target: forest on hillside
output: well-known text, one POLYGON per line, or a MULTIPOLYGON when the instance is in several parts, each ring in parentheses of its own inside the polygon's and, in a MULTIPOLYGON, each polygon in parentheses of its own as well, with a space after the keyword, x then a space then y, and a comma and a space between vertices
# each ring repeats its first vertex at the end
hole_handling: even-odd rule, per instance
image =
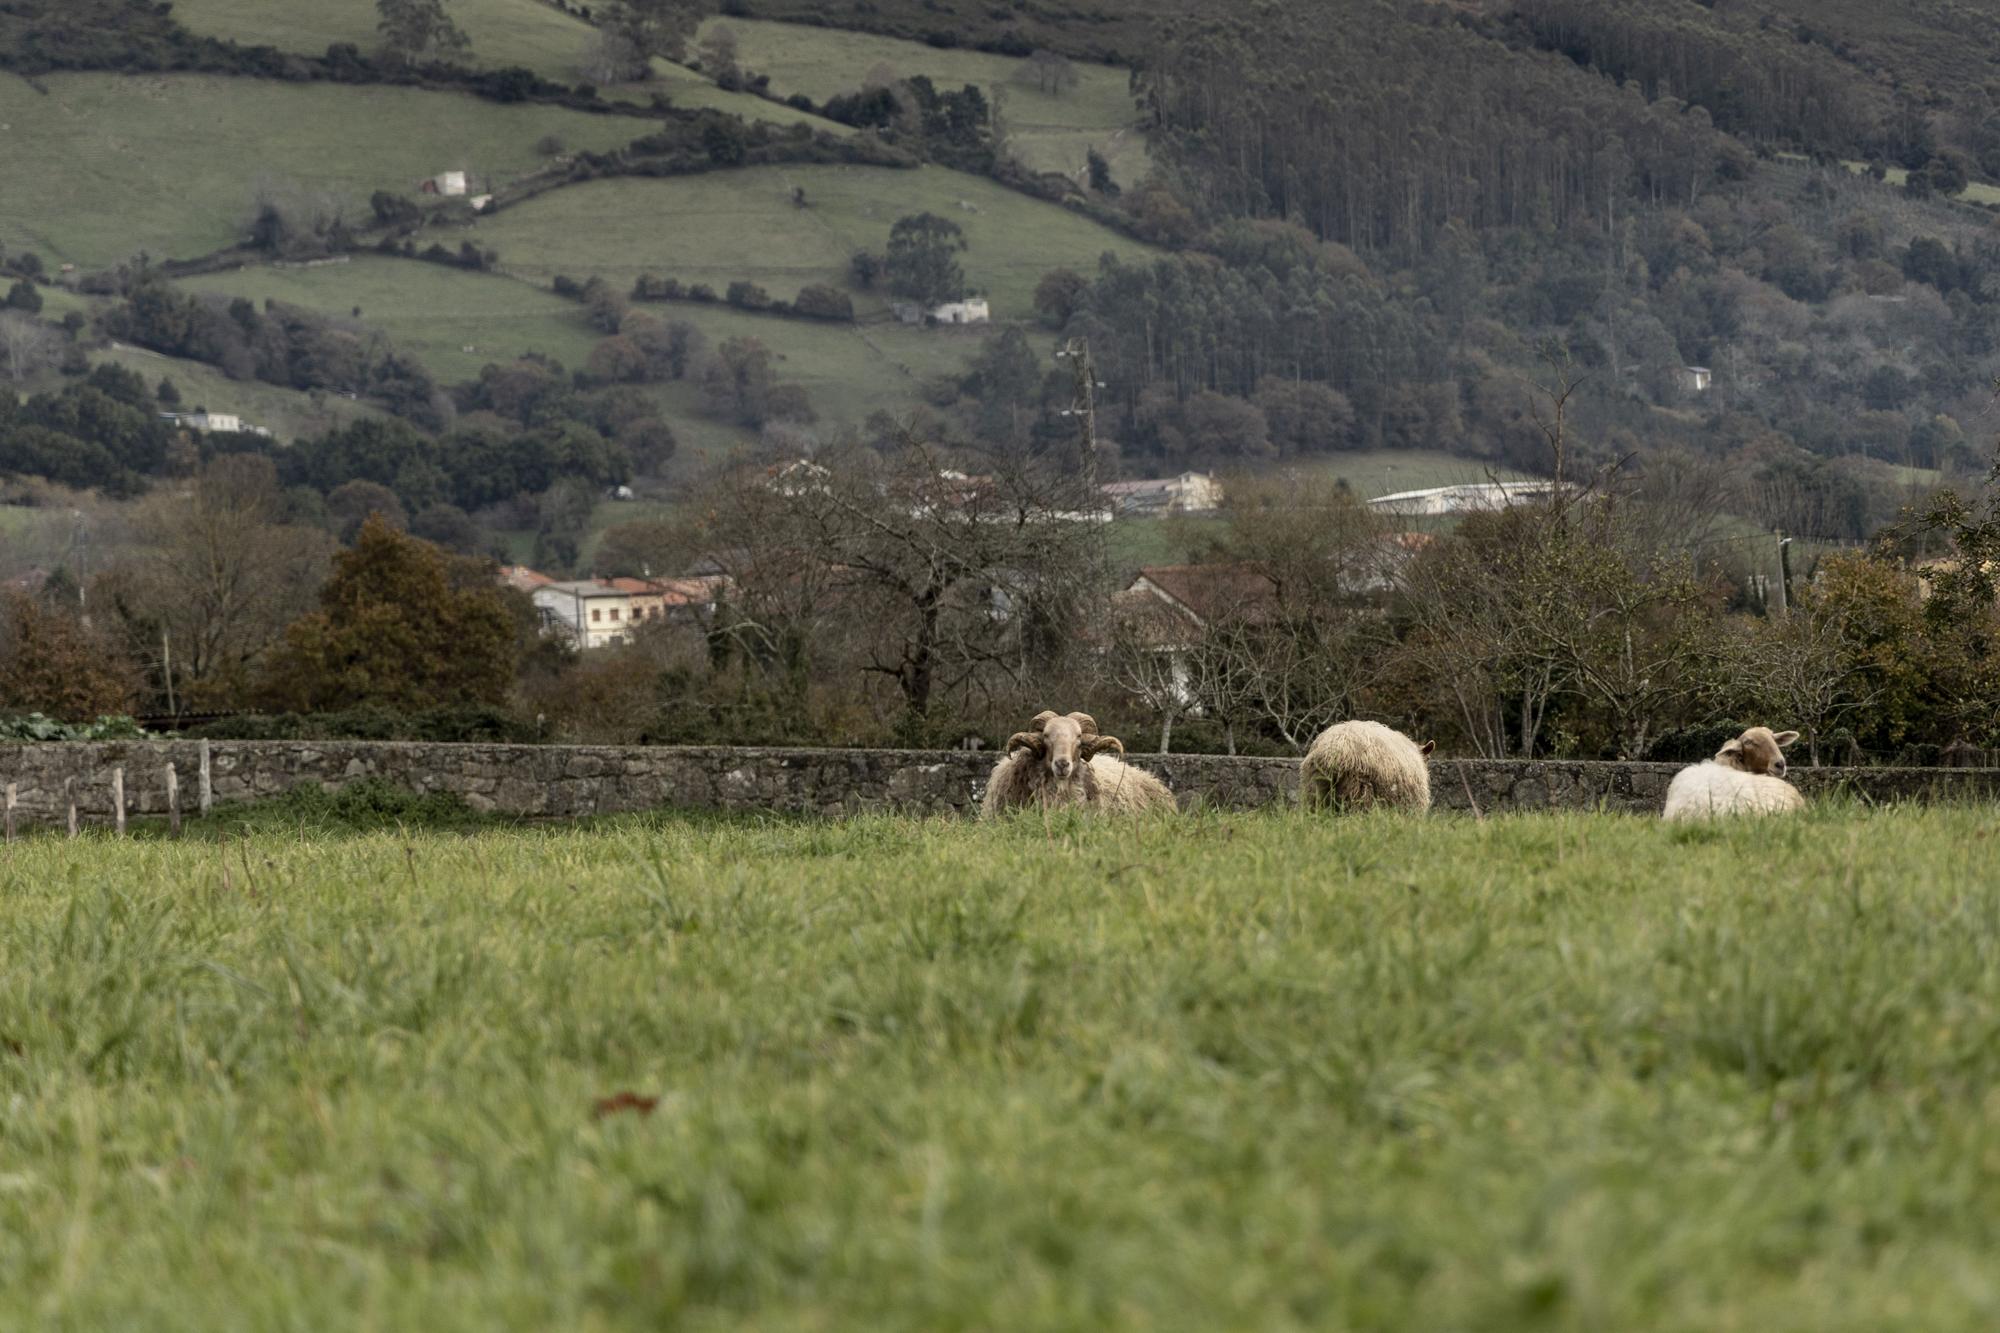
MULTIPOLYGON (((61 275, 30 246, 1 249, 0 465, 20 509, 103 503, 123 562, 50 580, 66 597, 99 578, 130 670, 104 693, 161 699, 172 679, 145 658, 167 630, 137 571, 159 546, 163 497, 212 488, 316 571, 378 519, 376 554, 423 563, 387 534, 559 574, 644 575, 721 565, 750 605, 719 608, 703 639, 636 666, 554 661, 530 644, 462 703, 523 706, 579 727, 626 689, 650 739, 755 735, 932 742, 992 724, 1029 680, 1076 670, 1085 641, 1062 628, 1130 575, 1105 550, 896 530, 847 522, 886 494, 928 513, 1018 485, 1016 512, 1072 513, 1079 502, 1077 367, 1054 353, 1089 348, 1100 478, 1221 470, 1247 498, 1221 529, 1153 532, 1152 550, 1275 569, 1273 475, 1343 533, 1358 520, 1339 479, 1349 455, 1451 457, 1469 470, 1589 478, 1653 544, 1600 568, 1561 542, 1521 577, 1611 600, 1569 609, 1653 637, 1689 692, 1668 698, 1645 672, 1606 686, 1607 638, 1565 642, 1567 690, 1532 652, 1464 699, 1451 654, 1512 658, 1502 587, 1487 626, 1376 619, 1320 646, 1408 666, 1388 675, 1294 678, 1271 664, 1264 634, 1215 680, 1283 679, 1244 708, 1245 744, 1281 745, 1326 707, 1402 712, 1492 753, 1642 753, 1702 736, 1710 713, 1771 704, 1738 688, 1745 665, 1784 651, 1759 552, 1796 538, 1802 579, 1833 578, 1841 636, 1908 588, 1833 551, 1869 545, 1910 561, 1965 542, 1963 524, 1910 525, 1940 485, 1968 494, 1992 458, 1991 398, 2000 358, 2000 126, 1982 82, 1953 83, 1949 4, 1914 6, 1900 29, 1839 0, 1790 4, 1353 0, 1332 25, 1319 4, 981 6, 950 0, 805 10, 776 0, 621 0, 573 18, 583 54, 527 68, 481 64, 443 3, 385 0, 382 42, 290 53, 186 30, 168 9, 127 0, 0 9, 0 64, 36 81, 89 72, 383 88, 575 115, 618 132, 586 149, 549 139, 482 203, 379 189, 362 205, 307 186, 260 188, 237 243, 213 254, 146 255, 61 275), (790 251, 713 283, 591 247, 594 218, 503 234, 512 210, 618 181, 730 181, 757 169, 865 169, 881 196, 852 255, 813 191, 793 183, 774 237, 839 235, 841 248, 780 291, 790 251), (562 342, 488 358, 466 335, 415 346, 357 301, 253 298, 229 276, 331 264, 452 297, 477 289, 562 342), (1090 62, 1115 62, 1141 152, 1111 161, 1108 137, 1070 174, 1025 165, 1014 108, 1031 80, 1050 115, 1090 62), (776 89, 726 23, 838 24, 917 43, 828 96, 776 89), (108 358, 159 355, 234 383, 354 409, 292 441, 180 429, 181 387, 108 358), (834 329, 857 345, 888 339, 898 306, 914 318, 880 401, 786 350, 834 329), (1003 239, 1020 308, 965 336, 924 327, 925 313, 967 297, 1003 239), (979 227, 997 194, 1026 228, 1071 221, 1106 250, 1093 264, 979 227), (759 478, 790 477, 809 459, 844 510, 771 513, 759 478), (923 54, 970 48, 1005 58, 985 85, 932 79, 923 54), (868 588, 819 589, 804 570, 872 570, 868 588), (944 202, 906 203, 895 182, 944 178, 944 202), (605 504, 635 487, 655 504, 626 518, 605 504), (857 643, 841 623, 855 606, 879 632, 857 643), (726 441, 695 465, 687 440, 726 441)), ((1978 639, 1936 638, 1909 621, 1895 631, 1948 682, 1851 744, 1879 753, 1955 742, 1992 691, 1978 639)), ((366 693, 279 685, 275 645, 312 612, 290 599, 190 691, 218 707, 359 704, 366 693)), ((1521 534, 1468 527, 1418 570, 1442 581, 1492 567, 1521 534)), ((1339 581, 1285 611, 1297 647, 1354 609, 1339 581)), ((1850 668, 1865 644, 1816 645, 1850 668)), ((455 588, 472 564, 424 575, 455 588)))

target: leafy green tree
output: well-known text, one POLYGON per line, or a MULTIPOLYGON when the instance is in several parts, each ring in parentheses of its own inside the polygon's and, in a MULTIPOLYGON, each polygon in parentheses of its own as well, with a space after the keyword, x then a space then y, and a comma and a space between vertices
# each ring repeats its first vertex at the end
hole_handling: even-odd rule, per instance
POLYGON ((444 0, 375 0, 379 21, 377 26, 386 52, 393 57, 413 63, 428 59, 448 59, 466 54, 470 48, 469 39, 446 12, 444 0))
POLYGON ((513 615, 501 590, 488 581, 476 562, 456 564, 437 548, 373 518, 361 528, 354 547, 335 558, 333 574, 321 592, 321 609, 293 622, 262 676, 260 696, 266 708, 301 713, 326 712, 370 704, 410 711, 467 704, 500 704, 512 683, 517 646, 513 615))
POLYGON ((615 0, 604 11, 602 25, 606 32, 628 46, 643 68, 644 62, 656 57, 678 62, 686 59, 689 43, 700 23, 700 7, 689 0, 615 0))
POLYGON ((7 308, 23 312, 31 315, 39 313, 43 307, 43 298, 32 283, 24 279, 14 283, 8 293, 5 303, 7 308))
POLYGON ((962 228, 952 221, 927 212, 903 217, 892 226, 885 266, 892 292, 927 308, 962 298, 966 288, 966 279, 957 257, 968 248, 962 228))
POLYGON ((1112 176, 1109 161, 1093 146, 1087 150, 1087 167, 1089 188, 1093 191, 1113 198, 1121 192, 1112 176))

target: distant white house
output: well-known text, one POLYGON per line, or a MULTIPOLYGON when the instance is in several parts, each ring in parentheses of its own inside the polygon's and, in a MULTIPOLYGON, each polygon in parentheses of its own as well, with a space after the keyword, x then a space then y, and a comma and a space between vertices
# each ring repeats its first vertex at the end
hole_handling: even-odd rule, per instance
POLYGON ((970 325, 991 322, 990 303, 985 298, 968 298, 964 300, 940 304, 927 310, 913 303, 901 302, 892 305, 892 311, 902 323, 915 325, 928 321, 948 325, 970 325))
POLYGON ((463 171, 446 171, 424 181, 419 185, 422 193, 446 196, 465 196, 468 192, 468 174, 463 171))
POLYGON ((583 649, 620 645, 634 629, 632 594, 608 581, 578 580, 548 583, 533 589, 530 595, 545 628, 556 632, 583 649))
POLYGON ((1684 366, 1679 373, 1681 386, 1686 392, 1698 394, 1708 392, 1712 382, 1712 373, 1709 368, 1693 366, 1684 366))
POLYGON ((198 432, 209 433, 243 433, 269 437, 271 433, 267 428, 245 423, 238 414, 199 411, 192 413, 179 413, 165 412, 160 414, 161 419, 167 423, 198 432))
POLYGON ((942 324, 965 325, 989 322, 991 317, 988 301, 982 298, 972 298, 961 301, 942 304, 930 310, 930 317, 942 324))
POLYGON ((1210 513, 1220 508, 1223 500, 1223 487, 1212 476, 1198 472, 1187 472, 1176 477, 1111 483, 1101 488, 1119 516, 1140 516, 1177 513, 1210 513))
POLYGON ((1554 495, 1555 487, 1553 481, 1511 481, 1461 484, 1389 494, 1370 501, 1371 507, 1381 512, 1400 517, 1427 517, 1502 510, 1517 504, 1532 504, 1547 501, 1554 495))
POLYGON ((533 583, 542 576, 526 569, 503 574, 503 581, 529 592, 545 629, 585 649, 623 645, 648 623, 681 616, 698 616, 712 611, 728 579, 720 576, 671 579, 615 578, 533 583))

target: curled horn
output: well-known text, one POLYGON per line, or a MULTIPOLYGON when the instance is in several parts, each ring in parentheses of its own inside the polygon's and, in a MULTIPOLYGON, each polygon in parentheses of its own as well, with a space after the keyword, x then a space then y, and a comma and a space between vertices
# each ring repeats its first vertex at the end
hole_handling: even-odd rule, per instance
POLYGON ((1091 715, 1081 712, 1071 712, 1067 717, 1078 724, 1084 736, 1095 736, 1098 732, 1098 725, 1095 719, 1091 715))
POLYGON ((1085 738, 1080 748, 1085 758, 1093 757, 1099 753, 1114 752, 1122 758, 1126 752, 1122 739, 1112 736, 1102 736, 1090 735, 1085 738))
POLYGON ((1052 710, 1045 709, 1032 718, 1029 725, 1032 730, 1039 731, 1050 721, 1056 719, 1059 715, 1052 710))
POLYGON ((1046 739, 1040 730, 1018 732, 1010 737, 1006 746, 1006 753, 1011 754, 1018 750, 1027 749, 1041 755, 1046 753, 1046 739))

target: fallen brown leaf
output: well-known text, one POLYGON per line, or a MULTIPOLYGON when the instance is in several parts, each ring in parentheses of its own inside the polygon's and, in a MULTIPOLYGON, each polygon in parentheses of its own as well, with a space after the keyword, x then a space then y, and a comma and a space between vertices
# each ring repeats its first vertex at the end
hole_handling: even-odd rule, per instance
POLYGON ((644 1117, 650 1115, 658 1104, 658 1098, 639 1095, 628 1090, 620 1092, 610 1097, 598 1099, 594 1105, 593 1118, 601 1119, 614 1114, 629 1111, 644 1117))

